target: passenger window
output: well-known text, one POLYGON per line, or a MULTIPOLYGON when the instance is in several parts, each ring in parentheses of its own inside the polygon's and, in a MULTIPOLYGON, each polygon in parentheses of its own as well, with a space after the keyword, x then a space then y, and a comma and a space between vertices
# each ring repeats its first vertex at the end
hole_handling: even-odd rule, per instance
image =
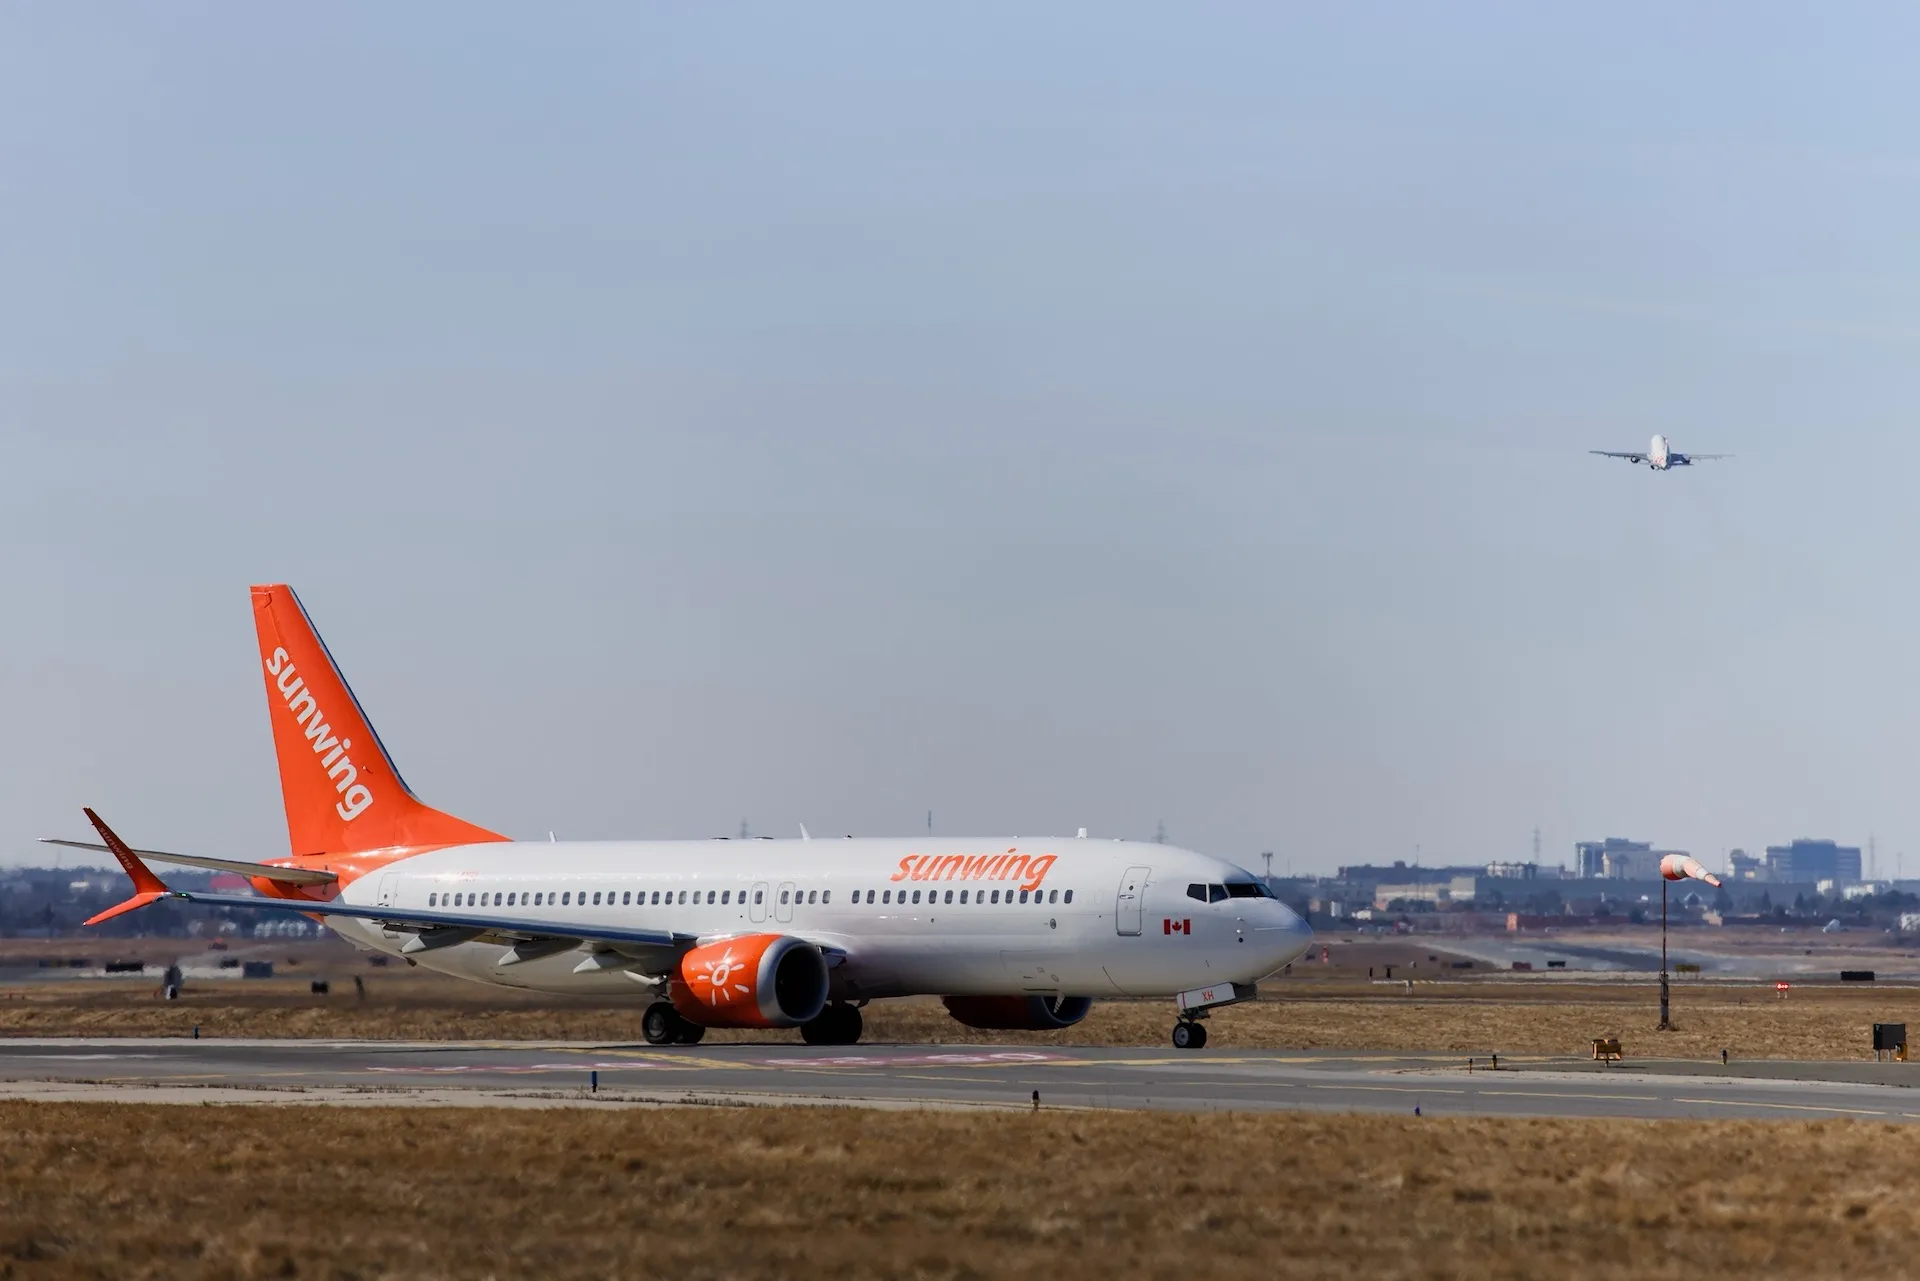
POLYGON ((563 892, 560 901, 562 905, 570 905, 571 900, 571 896, 570 892, 563 892))
POLYGON ((891 904, 891 891, 882 891, 882 898, 881 900, 883 904, 891 904))
POLYGON ((431 907, 436 906, 437 900, 437 896, 430 892, 428 906, 431 907))
POLYGON ((730 901, 730 891, 721 891, 720 901, 722 905, 728 905, 730 901))
POLYGON ((921 891, 915 890, 912 895, 912 903, 918 905, 921 899, 921 891))
POLYGON ((1071 889, 1064 891, 1063 904, 1071 904, 1073 897, 1073 891, 1071 889))
POLYGON ((830 903, 830 890, 821 892, 821 901, 822 905, 826 905, 830 903))
POLYGON ((1000 900, 1000 891, 996 890, 991 892, 991 903, 998 904, 1000 900))
POLYGON ((536 892, 533 897, 533 902, 536 907, 542 904, 544 896, 541 892, 536 892))
POLYGON ((869 890, 866 895, 866 902, 871 905, 875 900, 875 891, 869 890))
POLYGON ((1028 902, 1029 894, 1027 890, 1023 889, 1019 892, 1019 901, 1022 905, 1028 902))
POLYGON ((1208 885, 1209 902, 1217 902, 1224 901, 1228 896, 1226 888, 1223 884, 1215 884, 1208 885))
POLYGON ((687 891, 679 891, 678 902, 681 905, 685 905, 688 900, 688 896, 687 891))
POLYGON ((764 898, 764 891, 756 889, 754 893, 754 897, 753 902, 757 905, 762 903, 764 898))
POLYGON ((968 901, 968 891, 963 889, 963 890, 959 892, 959 902, 965 905, 968 901))
POLYGON ((780 893, 780 902, 783 906, 789 903, 789 891, 783 889, 780 893))
POLYGON ((954 902, 954 892, 950 890, 946 890, 944 898, 944 902, 950 904, 954 902))
POLYGON ((717 892, 711 890, 707 892, 707 901, 708 905, 714 905, 717 900, 717 892))
POLYGON ((516 895, 510 891, 507 896, 507 906, 513 906, 516 904, 516 895))
POLYGON ((1059 892, 1055 890, 1048 893, 1048 903, 1058 903, 1059 892))
POLYGON ((807 901, 809 905, 813 905, 816 901, 817 895, 817 891, 808 891, 807 901))

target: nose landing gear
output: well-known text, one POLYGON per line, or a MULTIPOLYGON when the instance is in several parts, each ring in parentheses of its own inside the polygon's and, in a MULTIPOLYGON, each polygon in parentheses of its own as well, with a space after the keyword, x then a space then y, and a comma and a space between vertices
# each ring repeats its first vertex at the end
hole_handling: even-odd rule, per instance
POLYGON ((1176 997, 1178 1016, 1171 1038, 1174 1047, 1182 1050, 1203 1048, 1207 1042, 1207 1032, 1201 1020, 1206 1019, 1211 1009, 1257 998, 1257 989, 1253 984, 1225 983, 1179 993, 1176 997))
POLYGON ((684 1044, 691 1045, 699 1043, 704 1036, 705 1028, 686 1019, 670 1004, 659 1000, 648 1008, 642 1018, 642 1038, 650 1045, 684 1044))

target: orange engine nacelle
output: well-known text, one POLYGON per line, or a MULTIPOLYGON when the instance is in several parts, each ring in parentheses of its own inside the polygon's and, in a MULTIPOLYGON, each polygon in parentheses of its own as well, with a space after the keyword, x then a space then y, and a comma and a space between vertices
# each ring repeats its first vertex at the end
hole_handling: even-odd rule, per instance
POLYGON ((970 1028, 999 1030, 1053 1030, 1071 1026, 1085 1017, 1093 1002, 1088 997, 1006 996, 948 996, 943 1001, 951 1016, 970 1028))
POLYGON ((690 1022, 707 1027, 785 1028, 808 1023, 819 1016, 828 999, 829 982, 825 958, 817 947, 791 935, 757 934, 724 940, 692 949, 684 955, 670 986, 670 1000, 675 1009, 690 1022))

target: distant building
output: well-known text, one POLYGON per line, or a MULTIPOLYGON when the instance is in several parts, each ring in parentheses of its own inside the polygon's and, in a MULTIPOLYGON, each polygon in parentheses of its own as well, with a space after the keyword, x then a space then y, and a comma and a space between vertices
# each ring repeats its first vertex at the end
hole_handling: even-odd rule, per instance
POLYGON ((1609 837, 1601 841, 1580 842, 1576 844, 1575 875, 1582 879, 1592 879, 1611 875, 1606 870, 1606 859, 1609 854, 1628 854, 1636 852, 1652 852, 1651 843, 1630 841, 1624 838, 1609 837))
POLYGON ((1445 880, 1455 876, 1481 874, 1483 865, 1461 866, 1432 866, 1410 865, 1401 859, 1390 865, 1355 865, 1339 867, 1336 871, 1336 880, 1357 884, 1402 883, 1417 881, 1445 880))
POLYGON ((1661 880, 1660 866, 1663 860, 1671 855, 1686 856, 1689 852, 1682 850, 1649 849, 1649 850, 1609 852, 1605 860, 1604 876, 1609 879, 1640 880, 1661 880))
POLYGON ((1761 856, 1748 855, 1743 849, 1735 848, 1728 853, 1728 879, 1753 881, 1766 879, 1765 859, 1761 856))
POLYGON ((1671 854, 1686 854, 1682 851, 1654 848, 1650 842, 1638 842, 1617 838, 1608 838, 1603 841, 1583 842, 1576 844, 1576 871, 1579 878, 1646 881, 1659 879, 1661 860, 1671 854))
POLYGON ((1862 853, 1859 847, 1840 846, 1832 840, 1800 838, 1787 845, 1767 847, 1765 855, 1767 880, 1775 882, 1814 882, 1830 880, 1840 883, 1858 882, 1861 878, 1862 853))
POLYGON ((1386 910, 1394 901, 1417 902, 1429 902, 1438 905, 1460 902, 1471 902, 1474 898, 1478 877, 1469 875, 1398 884, 1382 883, 1375 886, 1373 907, 1386 910))
POLYGON ((1485 875, 1490 878, 1513 879, 1536 879, 1539 871, 1537 863, 1510 863, 1494 862, 1487 865, 1485 875))

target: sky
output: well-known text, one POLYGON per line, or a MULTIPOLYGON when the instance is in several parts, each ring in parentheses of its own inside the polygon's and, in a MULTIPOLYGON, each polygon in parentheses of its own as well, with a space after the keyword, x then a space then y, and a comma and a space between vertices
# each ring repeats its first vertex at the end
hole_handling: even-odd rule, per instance
POLYGON ((967 5, 205 5, 0 7, 0 862, 46 862, 38 835, 83 835, 90 804, 136 844, 253 859, 286 852, 246 587, 294 583, 410 783, 429 804, 522 838, 917 832, 1152 837, 1294 873, 1400 858, 1433 864, 1570 855, 1575 840, 1624 835, 1704 855, 1819 835, 1877 847, 1882 873, 1920 869, 1920 791, 1910 784, 1920 714, 1916 385, 1920 380, 1920 10, 1874 5, 967 5), (1657 475, 1585 451, 1642 448, 1653 433, 1733 460, 1657 475))

